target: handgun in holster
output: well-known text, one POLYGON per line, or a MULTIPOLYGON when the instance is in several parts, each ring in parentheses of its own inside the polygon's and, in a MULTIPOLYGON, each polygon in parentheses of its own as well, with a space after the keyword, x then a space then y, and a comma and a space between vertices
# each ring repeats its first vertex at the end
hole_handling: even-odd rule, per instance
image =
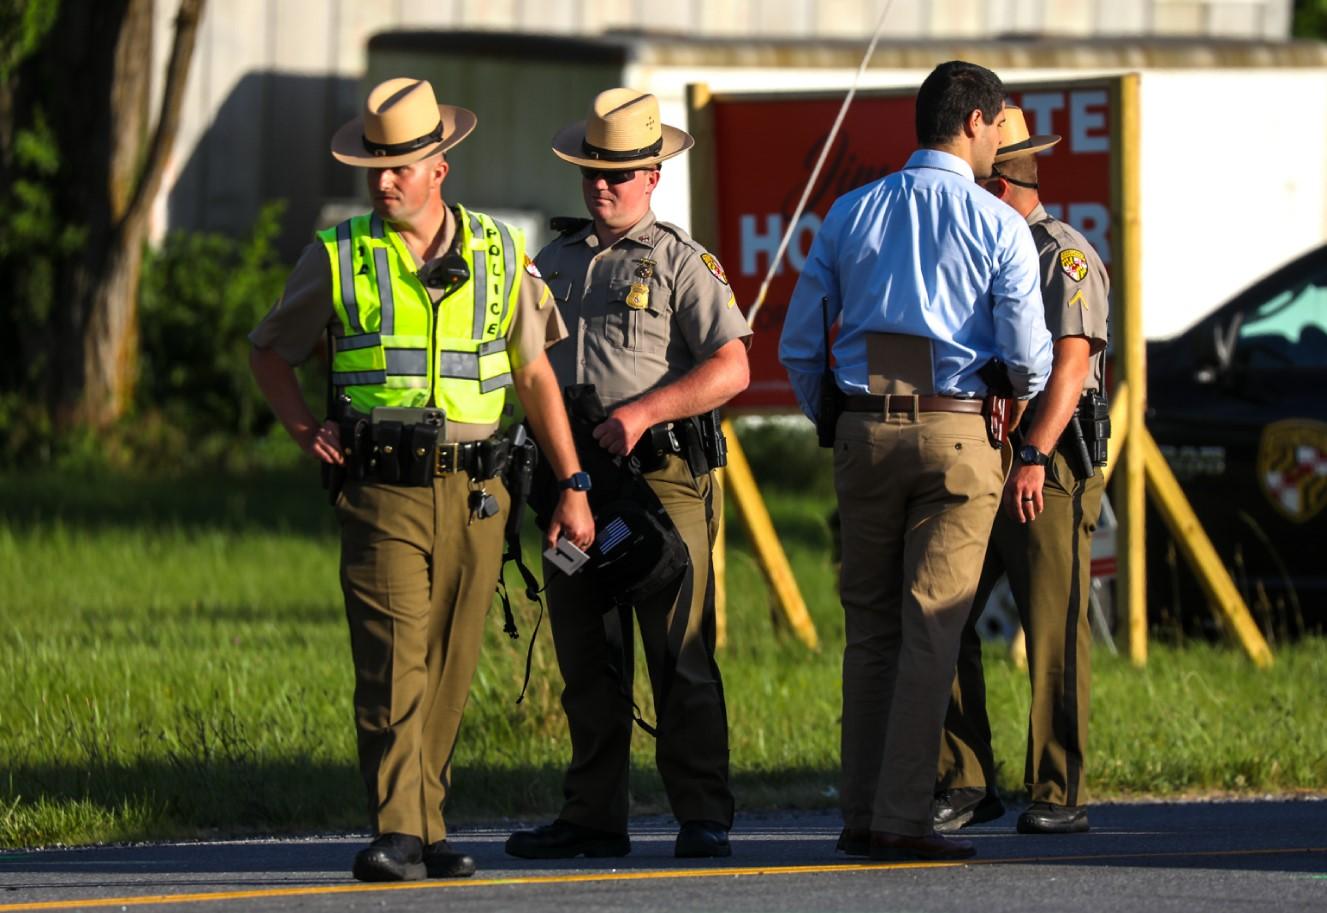
POLYGON ((988 440, 992 448, 1000 449, 1009 436, 1014 390, 1008 376, 1006 365, 1000 360, 993 358, 978 370, 978 376, 988 388, 982 404, 982 413, 985 421, 988 440))
POLYGON ((1062 455, 1076 479, 1081 481, 1092 477, 1095 471, 1090 452, 1085 440, 1082 427, 1077 414, 1072 414, 1069 419, 1057 443, 1057 449, 1062 455))
POLYGON ((340 465, 324 461, 320 465, 322 487, 328 492, 329 503, 334 506, 348 476, 352 477, 351 438, 347 434, 347 418, 352 416, 349 396, 331 393, 328 398, 328 417, 337 423, 341 449, 344 462, 340 465))
POLYGON ((508 451, 503 481, 509 492, 511 506, 507 517, 506 537, 519 536, 527 500, 530 494, 538 461, 538 446, 524 424, 516 424, 507 434, 508 451))

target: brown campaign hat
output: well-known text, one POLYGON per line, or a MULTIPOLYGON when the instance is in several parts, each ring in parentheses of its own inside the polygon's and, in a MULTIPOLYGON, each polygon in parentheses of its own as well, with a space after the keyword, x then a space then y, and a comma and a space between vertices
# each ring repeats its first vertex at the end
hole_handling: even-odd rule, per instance
POLYGON ((476 126, 477 116, 466 108, 437 104, 432 86, 426 81, 409 78, 394 78, 378 84, 369 92, 362 115, 341 127, 331 139, 331 154, 339 161, 355 167, 386 168, 406 165, 445 151, 459 144, 476 126))
POLYGON ((563 128, 552 139, 552 149, 560 158, 577 165, 605 170, 629 170, 659 163, 692 148, 695 140, 686 132, 661 122, 657 97, 626 88, 615 88, 599 93, 594 99, 588 119, 563 128))
POLYGON ((999 163, 1014 158, 1035 154, 1052 146, 1059 142, 1061 137, 1057 135, 1046 135, 1030 136, 1022 109, 1014 106, 1006 106, 1004 110, 1005 122, 1000 131, 1000 143, 994 162, 999 163))

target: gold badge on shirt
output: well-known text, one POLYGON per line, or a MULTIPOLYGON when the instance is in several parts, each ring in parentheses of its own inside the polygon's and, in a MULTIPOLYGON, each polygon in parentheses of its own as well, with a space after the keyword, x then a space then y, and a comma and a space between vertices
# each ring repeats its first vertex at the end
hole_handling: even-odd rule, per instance
POLYGON ((649 288, 647 283, 653 274, 655 261, 647 258, 643 258, 637 261, 639 265, 635 272, 635 277, 637 281, 633 282, 626 297, 625 302, 629 308, 638 310, 647 308, 649 303, 649 288))

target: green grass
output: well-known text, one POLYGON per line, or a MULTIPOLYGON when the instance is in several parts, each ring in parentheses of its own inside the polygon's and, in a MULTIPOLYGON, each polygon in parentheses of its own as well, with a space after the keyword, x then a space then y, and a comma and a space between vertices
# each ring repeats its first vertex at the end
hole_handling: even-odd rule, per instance
MULTIPOLYGON (((336 527, 311 469, 230 479, 212 477, 170 481, 49 475, 0 477, 0 847, 226 833, 363 827, 363 797, 354 761, 349 648, 336 579, 336 527)), ((1327 780, 1327 729, 1321 726, 1321 695, 1327 692, 1327 642, 1316 639, 1282 649, 1271 672, 1258 672, 1234 649, 1199 645, 1178 649, 1155 644, 1145 671, 1097 653, 1089 775, 1097 797, 1218 791, 1255 792, 1320 789, 1327 780)), ((730 713, 734 779, 740 808, 833 806, 837 774, 841 617, 833 590, 824 476, 807 491, 786 466, 765 493, 825 646, 812 656, 773 621, 773 606, 746 539, 732 525, 728 561, 729 645, 721 656, 730 713)), ((515 644, 503 636, 496 604, 455 762, 450 821, 551 815, 558 808, 560 773, 569 755, 550 638, 541 633, 526 703, 515 706, 534 607, 517 602, 523 637, 515 644)), ((1002 788, 1020 785, 1027 700, 1024 674, 992 648, 988 676, 1002 788)), ((647 737, 637 734, 632 801, 639 812, 666 808, 647 737)), ((652 718, 642 671, 637 698, 652 718)))

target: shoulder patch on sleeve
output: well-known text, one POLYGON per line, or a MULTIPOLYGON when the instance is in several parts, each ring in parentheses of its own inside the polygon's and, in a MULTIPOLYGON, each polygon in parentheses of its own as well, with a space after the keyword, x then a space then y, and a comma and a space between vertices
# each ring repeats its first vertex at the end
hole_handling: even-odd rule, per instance
POLYGON ((524 258, 524 270, 530 275, 535 278, 542 278, 541 274, 533 260, 527 255, 524 258))
POLYGON ((1080 250, 1073 248, 1069 248, 1060 251, 1059 260, 1062 271, 1073 280, 1081 282, 1088 274, 1088 263, 1085 254, 1080 250))
POLYGON ((700 259, 712 275, 724 286, 728 286, 729 284, 726 274, 719 262, 712 254, 707 252, 700 255, 700 259))

